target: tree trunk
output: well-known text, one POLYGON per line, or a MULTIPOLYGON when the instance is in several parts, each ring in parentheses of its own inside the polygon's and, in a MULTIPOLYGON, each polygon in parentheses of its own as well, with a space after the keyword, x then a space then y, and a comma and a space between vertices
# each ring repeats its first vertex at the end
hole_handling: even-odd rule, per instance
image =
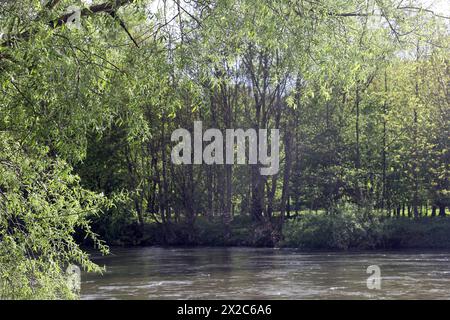
POLYGON ((386 176, 387 160, 387 149, 386 151, 387 145, 386 146, 387 138, 387 119, 386 121, 387 115, 387 90, 388 92, 387 85, 387 74, 386 69, 384 74, 385 96, 386 94, 385 100, 383 106, 383 113, 384 117, 383 122, 383 135, 382 158, 382 209, 384 210, 386 206, 386 193, 387 185, 386 187, 387 180, 386 176))
POLYGON ((436 205, 432 205, 432 209, 431 216, 434 217, 436 216, 436 209, 437 209, 436 205))
POLYGON ((445 211, 446 206, 444 204, 440 204, 439 207, 439 215, 440 217, 444 217, 446 216, 445 211))
POLYGON ((360 182, 359 184, 360 178, 359 176, 361 164, 360 151, 360 89, 359 84, 357 81, 356 88, 355 105, 356 115, 355 124, 356 146, 356 150, 355 166, 357 174, 358 175, 356 181, 356 202, 359 206, 361 203, 362 197, 361 193, 360 182))
POLYGON ((286 129, 284 138, 285 150, 285 166, 283 176, 283 181, 281 201, 280 224, 280 235, 281 233, 284 222, 284 218, 287 207, 287 203, 289 203, 289 180, 292 163, 292 151, 291 149, 293 137, 292 138, 291 130, 288 130, 292 127, 289 124, 286 129))

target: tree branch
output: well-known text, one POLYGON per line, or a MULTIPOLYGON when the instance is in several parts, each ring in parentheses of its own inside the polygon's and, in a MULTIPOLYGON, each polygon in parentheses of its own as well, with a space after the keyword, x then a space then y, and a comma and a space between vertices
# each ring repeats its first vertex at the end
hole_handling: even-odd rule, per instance
MULTIPOLYGON (((135 0, 117 0, 114 2, 105 2, 101 4, 90 6, 92 7, 81 9, 81 16, 85 16, 93 14, 102 12, 110 14, 116 10, 120 7, 133 2, 135 0)), ((67 23, 68 19, 72 16, 74 12, 72 12, 63 15, 56 19, 50 22, 49 25, 52 27, 62 26, 63 24, 67 23)))
POLYGON ((45 6, 45 8, 50 10, 54 8, 60 1, 61 0, 49 0, 45 6))
POLYGON ((417 11, 421 11, 425 12, 430 13, 435 16, 440 18, 449 19, 450 19, 450 17, 448 16, 441 15, 436 13, 435 11, 428 9, 418 7, 410 6, 401 6, 403 7, 398 7, 396 8, 402 10, 417 11))
POLYGON ((129 31, 126 26, 123 20, 117 15, 115 11, 113 11, 109 14, 115 19, 118 20, 118 21, 120 25, 124 30, 135 45, 138 49, 139 47, 139 46, 135 39, 134 39, 129 31))
MULTIPOLYGON (((134 2, 134 0, 117 0, 113 1, 110 1, 95 5, 90 6, 89 8, 85 8, 80 11, 80 16, 86 16, 98 13, 108 13, 110 14, 119 8, 130 3, 134 2)), ((9 39, 1 43, 0 46, 9 47, 13 45, 15 40, 25 40, 29 39, 30 35, 30 31, 26 31, 14 36, 10 37, 9 39)), ((67 23, 68 19, 75 13, 71 12, 63 15, 58 18, 46 23, 52 28, 62 27, 61 26, 67 23)), ((52 0, 47 3, 46 7, 50 9, 54 7, 60 0, 52 0)))

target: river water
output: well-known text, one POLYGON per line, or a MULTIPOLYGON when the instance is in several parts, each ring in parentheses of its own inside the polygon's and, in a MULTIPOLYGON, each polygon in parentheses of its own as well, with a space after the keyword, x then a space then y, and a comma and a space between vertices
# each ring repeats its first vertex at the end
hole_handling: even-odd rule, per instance
POLYGON ((103 275, 89 274, 82 274, 82 299, 450 299, 450 251, 444 252, 433 251, 332 253, 326 252, 311 253, 287 249, 222 248, 151 248, 112 249, 112 255, 93 258, 99 264, 107 267, 103 275), (380 282, 377 282, 376 274, 367 273, 368 266, 378 266, 381 273, 380 282), (380 283, 381 289, 368 289, 367 280, 372 276, 369 284, 376 287, 380 283))

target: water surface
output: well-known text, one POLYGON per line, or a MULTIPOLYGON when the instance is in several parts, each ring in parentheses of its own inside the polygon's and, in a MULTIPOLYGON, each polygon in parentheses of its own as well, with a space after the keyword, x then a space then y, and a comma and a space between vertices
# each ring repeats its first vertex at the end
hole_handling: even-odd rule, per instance
POLYGON ((98 264, 107 266, 104 275, 82 274, 82 299, 439 299, 450 299, 450 252, 368 252, 360 253, 324 252, 306 253, 298 250, 282 249, 228 248, 113 248, 110 256, 94 258, 98 264), (381 271, 381 290, 371 290, 367 289, 367 268, 371 265, 378 265, 381 271))

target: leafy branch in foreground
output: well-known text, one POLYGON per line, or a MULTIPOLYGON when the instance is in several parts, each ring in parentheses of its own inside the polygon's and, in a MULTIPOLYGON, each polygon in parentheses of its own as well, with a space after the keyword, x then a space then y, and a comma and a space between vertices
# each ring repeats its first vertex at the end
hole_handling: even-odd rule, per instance
POLYGON ((76 264, 88 271, 101 271, 100 267, 91 262, 88 255, 80 249, 73 236, 75 232, 84 232, 104 254, 109 250, 90 228, 89 217, 109 205, 107 199, 102 195, 83 189, 79 184, 79 178, 71 172, 71 168, 61 159, 49 159, 46 148, 37 148, 25 151, 5 133, 0 134, 0 299, 23 298, 27 299, 56 298, 72 298, 76 297, 67 284, 65 270, 69 264, 76 264))

